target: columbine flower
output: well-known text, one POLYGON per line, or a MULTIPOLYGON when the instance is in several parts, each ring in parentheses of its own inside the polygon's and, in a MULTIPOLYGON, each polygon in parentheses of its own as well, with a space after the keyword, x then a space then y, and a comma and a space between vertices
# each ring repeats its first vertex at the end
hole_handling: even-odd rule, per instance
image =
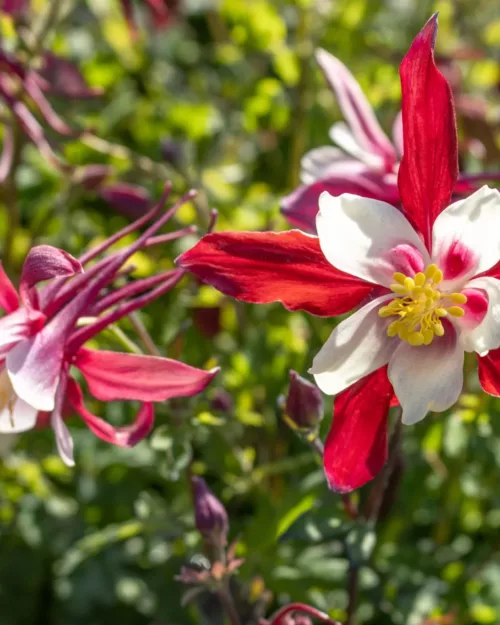
MULTIPOLYGON (((57 95, 66 98, 92 98, 100 95, 102 91, 90 89, 76 66, 69 61, 50 54, 43 55, 41 67, 37 70, 25 67, 21 61, 0 49, 0 98, 11 112, 15 122, 45 158, 57 167, 62 166, 45 135, 44 129, 26 103, 33 103, 40 118, 55 132, 63 136, 74 137, 77 133, 70 128, 55 111, 47 98, 47 95, 57 95)), ((13 156, 13 129, 5 124, 2 154, 0 158, 0 182, 6 179, 11 169, 13 156)))
MULTIPOLYGON (((403 152, 403 130, 401 113, 396 117, 392 129, 392 143, 379 124, 374 112, 356 79, 341 61, 323 49, 316 51, 316 60, 337 100, 345 121, 336 123, 330 128, 329 137, 336 146, 325 146, 313 149, 304 156, 301 163, 301 177, 302 185, 282 200, 281 210, 291 224, 307 232, 316 233, 316 219, 319 195, 325 191, 337 196, 343 193, 349 193, 386 202, 399 208, 401 203, 398 187, 397 176, 403 152)), ((495 179, 498 175, 485 173, 474 176, 461 176, 453 191, 457 196, 469 193, 477 188, 475 182, 495 179)))
POLYGON ((173 240, 193 229, 186 229, 164 235, 157 235, 158 231, 191 194, 189 194, 168 211, 160 214, 168 193, 168 188, 161 202, 147 214, 86 253, 78 261, 62 250, 46 246, 33 247, 26 259, 20 281, 19 296, 4 271, 0 269, 0 305, 7 313, 0 321, 0 432, 9 433, 24 431, 35 427, 39 412, 48 412, 61 457, 69 465, 73 464, 73 444, 62 415, 64 406, 69 405, 96 435, 106 441, 121 446, 133 446, 150 432, 154 420, 153 403, 176 397, 191 396, 203 390, 218 371, 204 371, 167 358, 89 349, 83 346, 87 341, 112 324, 156 299, 177 284, 183 275, 182 270, 173 270, 118 286, 114 282, 128 274, 123 265, 138 250, 173 240), (83 402, 82 390, 70 375, 71 366, 79 369, 92 395, 102 401, 135 400, 143 403, 136 420, 131 426, 115 428, 87 410, 83 402), (133 243, 90 264, 115 243, 150 222, 149 227, 133 243), (37 290, 36 285, 48 280, 48 284, 37 290), (82 326, 83 318, 91 323, 82 326))
POLYGON ((343 493, 364 484, 382 468, 387 456, 387 413, 396 396, 402 407, 404 423, 414 423, 423 418, 428 410, 442 411, 454 404, 462 388, 464 350, 479 353, 479 373, 484 390, 500 396, 500 255, 500 193, 484 187, 465 200, 449 205, 458 174, 456 129, 451 89, 434 64, 433 49, 438 19, 434 16, 417 36, 401 66, 404 155, 398 174, 399 191, 405 214, 387 203, 352 195, 333 196, 322 194, 317 222, 319 238, 294 231, 279 233, 235 233, 209 234, 180 258, 179 264, 225 293, 249 302, 262 303, 280 301, 290 310, 301 309, 320 316, 340 315, 360 305, 360 309, 338 325, 313 362, 312 371, 321 390, 336 395, 333 424, 325 445, 324 464, 330 487, 343 493))

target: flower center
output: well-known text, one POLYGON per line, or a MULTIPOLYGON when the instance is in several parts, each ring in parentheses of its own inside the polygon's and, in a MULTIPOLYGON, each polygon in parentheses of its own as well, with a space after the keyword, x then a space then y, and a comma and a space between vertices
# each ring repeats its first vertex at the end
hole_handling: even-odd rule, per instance
POLYGON ((396 271, 393 276, 394 283, 390 287, 391 291, 399 296, 383 307, 378 312, 379 316, 384 318, 394 316, 399 317, 388 326, 387 333, 390 338, 396 336, 414 346, 429 345, 433 340, 435 336, 443 336, 445 332, 441 319, 446 316, 461 317, 465 314, 464 309, 457 305, 467 303, 467 297, 462 293, 441 293, 436 286, 443 280, 443 272, 433 263, 426 268, 425 273, 419 272, 412 278, 396 271))

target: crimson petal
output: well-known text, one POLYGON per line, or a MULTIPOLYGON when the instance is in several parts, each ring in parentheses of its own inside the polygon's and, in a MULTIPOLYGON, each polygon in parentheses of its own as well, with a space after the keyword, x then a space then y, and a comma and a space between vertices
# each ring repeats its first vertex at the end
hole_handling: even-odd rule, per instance
POLYGON ((136 400, 148 402, 164 401, 171 398, 192 396, 202 391, 218 372, 218 368, 207 371, 195 368, 178 361, 167 358, 80 348, 75 357, 73 364, 81 371, 89 386, 90 392, 97 398, 104 401, 123 400, 136 400))
POLYGON ((81 390, 77 383, 73 380, 69 378, 67 389, 68 398, 74 409, 82 418, 91 431, 98 437, 107 442, 122 447, 131 447, 135 445, 148 435, 154 424, 154 411, 151 403, 144 403, 141 407, 133 424, 129 426, 119 427, 114 427, 102 419, 88 411, 85 407, 81 390))
POLYGON ((206 235, 190 250, 177 259, 177 264, 225 294, 250 303, 261 303, 280 302, 289 310, 303 310, 319 316, 333 316, 345 313, 361 303, 370 293, 375 286, 360 279, 341 272, 328 263, 321 251, 317 237, 313 237, 296 230, 278 233, 268 232, 235 232, 215 233, 206 235))
POLYGON ((478 357, 478 373, 480 383, 484 391, 493 396, 500 396, 500 348, 489 351, 487 355, 483 357, 478 357))
POLYGON ((1 263, 0 264, 0 306, 5 312, 10 313, 19 308, 19 300, 17 292, 11 281, 5 272, 1 263))
POLYGON ((456 123, 452 92, 449 84, 438 70, 434 61, 434 45, 437 32, 437 13, 427 23, 414 40, 400 67, 400 74, 402 90, 402 105, 404 152, 399 171, 398 184, 403 206, 408 216, 422 233, 427 246, 430 250, 432 224, 441 211, 448 206, 458 175, 458 155, 456 123))
POLYGON ((387 457, 387 417, 393 394, 392 386, 388 380, 386 366, 367 376, 335 397, 333 422, 325 444, 324 459, 324 468, 330 488, 336 492, 345 493, 360 487, 375 477, 385 464, 387 457))

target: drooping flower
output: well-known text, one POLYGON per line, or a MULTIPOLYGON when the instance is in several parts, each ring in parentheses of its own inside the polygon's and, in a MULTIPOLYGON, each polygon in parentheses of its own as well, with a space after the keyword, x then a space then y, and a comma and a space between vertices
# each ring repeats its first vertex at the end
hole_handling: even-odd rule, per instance
POLYGON ((433 54, 438 18, 433 16, 415 39, 400 68, 404 154, 398 173, 398 185, 404 213, 384 202, 348 194, 337 197, 322 193, 317 221, 318 238, 296 230, 282 233, 214 233, 204 237, 178 260, 180 265, 226 294, 253 303, 281 302, 290 310, 303 310, 319 316, 339 315, 361 306, 352 316, 339 324, 314 360, 311 370, 320 389, 336 396, 333 423, 325 445, 324 464, 330 487, 343 493, 367 483, 383 466, 387 456, 387 414, 395 396, 401 405, 404 423, 416 423, 430 410, 443 411, 455 403, 462 388, 464 351, 479 354, 479 375, 485 391, 500 394, 500 194, 485 186, 464 200, 449 205, 458 175, 457 139, 453 100, 449 85, 435 66, 433 54))
POLYGON ((184 201, 193 195, 189 193, 168 211, 161 212, 168 194, 168 188, 160 203, 145 215, 86 253, 78 260, 61 250, 48 246, 37 246, 30 251, 24 264, 18 293, 0 266, 0 306, 7 314, 0 319, 0 433, 22 432, 36 426, 39 411, 50 413, 50 420, 61 456, 68 465, 73 464, 73 447, 71 437, 63 419, 63 407, 70 406, 97 436, 108 442, 125 447, 134 445, 150 432, 154 420, 153 403, 176 397, 187 397, 198 393, 206 387, 219 369, 204 371, 167 358, 85 348, 85 343, 106 328, 158 298, 176 285, 182 277, 184 271, 175 269, 122 285, 115 283, 128 274, 123 264, 138 250, 171 241, 193 230, 189 228, 164 235, 156 234, 184 201), (84 404, 81 388, 70 375, 71 366, 77 368, 85 380, 91 394, 101 401, 135 400, 143 403, 132 426, 116 428, 89 412, 84 404), (103 254, 114 244, 149 223, 148 227, 132 244, 108 254, 103 254), (37 285, 48 280, 48 284, 37 290, 37 285))
MULTIPOLYGON (((56 95, 66 98, 92 98, 101 95, 101 91, 89 88, 86 84, 76 65, 67 60, 48 53, 44 55, 40 69, 28 68, 16 57, 0 49, 0 97, 12 114, 13 122, 18 124, 21 130, 47 160, 57 167, 63 166, 60 160, 54 152, 47 138, 43 127, 28 105, 32 105, 43 122, 61 136, 73 137, 78 134, 56 113, 47 96, 56 95)), ((13 128, 9 125, 5 125, 4 130, 2 154, 0 158, 0 182, 6 179, 11 169, 14 152, 13 137, 13 128)))
MULTIPOLYGON (((318 147, 305 154, 301 163, 301 186, 281 200, 281 211, 292 225, 310 233, 316 233, 316 219, 319 197, 324 190, 335 196, 349 193, 386 202, 400 208, 401 204, 397 180, 399 167, 403 152, 403 127, 401 114, 397 115, 392 128, 392 140, 384 133, 371 106, 353 75, 341 61, 323 49, 316 51, 316 60, 336 98, 345 121, 336 123, 330 128, 329 135, 334 145, 318 147)), ((499 175, 486 173, 473 176, 460 176, 453 191, 457 197, 475 191, 477 182, 497 179, 499 175)))

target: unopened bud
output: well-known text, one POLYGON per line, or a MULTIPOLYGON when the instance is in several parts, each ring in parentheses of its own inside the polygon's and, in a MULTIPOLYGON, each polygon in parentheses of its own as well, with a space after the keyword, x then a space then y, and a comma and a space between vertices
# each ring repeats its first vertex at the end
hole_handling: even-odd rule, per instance
POLYGON ((169 163, 175 167, 178 168, 182 166, 184 162, 184 154, 182 146, 180 143, 174 140, 169 137, 165 137, 161 142, 161 147, 160 147, 162 158, 168 163, 169 163))
POLYGON ((312 432, 316 431, 323 417, 323 402, 322 395, 318 387, 303 378, 296 371, 290 370, 290 385, 286 402, 284 402, 284 412, 283 417, 287 424, 293 429, 308 432, 312 432))
POLYGON ((73 183, 82 185, 86 189, 90 191, 98 189, 113 172, 113 168, 107 165, 101 164, 92 164, 77 168, 73 175, 73 183))
POLYGON ((100 194, 103 199, 119 212, 126 216, 134 219, 141 216, 147 212, 151 205, 150 193, 144 188, 140 186, 126 183, 116 183, 100 190, 100 194))
POLYGON ((210 404, 211 409, 217 411, 221 412, 226 413, 230 412, 233 408, 233 400, 230 394, 225 390, 221 388, 216 388, 213 394, 210 404))
POLYGON ((227 513, 223 505, 209 489, 202 478, 197 476, 192 476, 191 479, 193 491, 196 528, 206 539, 215 544, 222 546, 226 544, 229 525, 227 513))

